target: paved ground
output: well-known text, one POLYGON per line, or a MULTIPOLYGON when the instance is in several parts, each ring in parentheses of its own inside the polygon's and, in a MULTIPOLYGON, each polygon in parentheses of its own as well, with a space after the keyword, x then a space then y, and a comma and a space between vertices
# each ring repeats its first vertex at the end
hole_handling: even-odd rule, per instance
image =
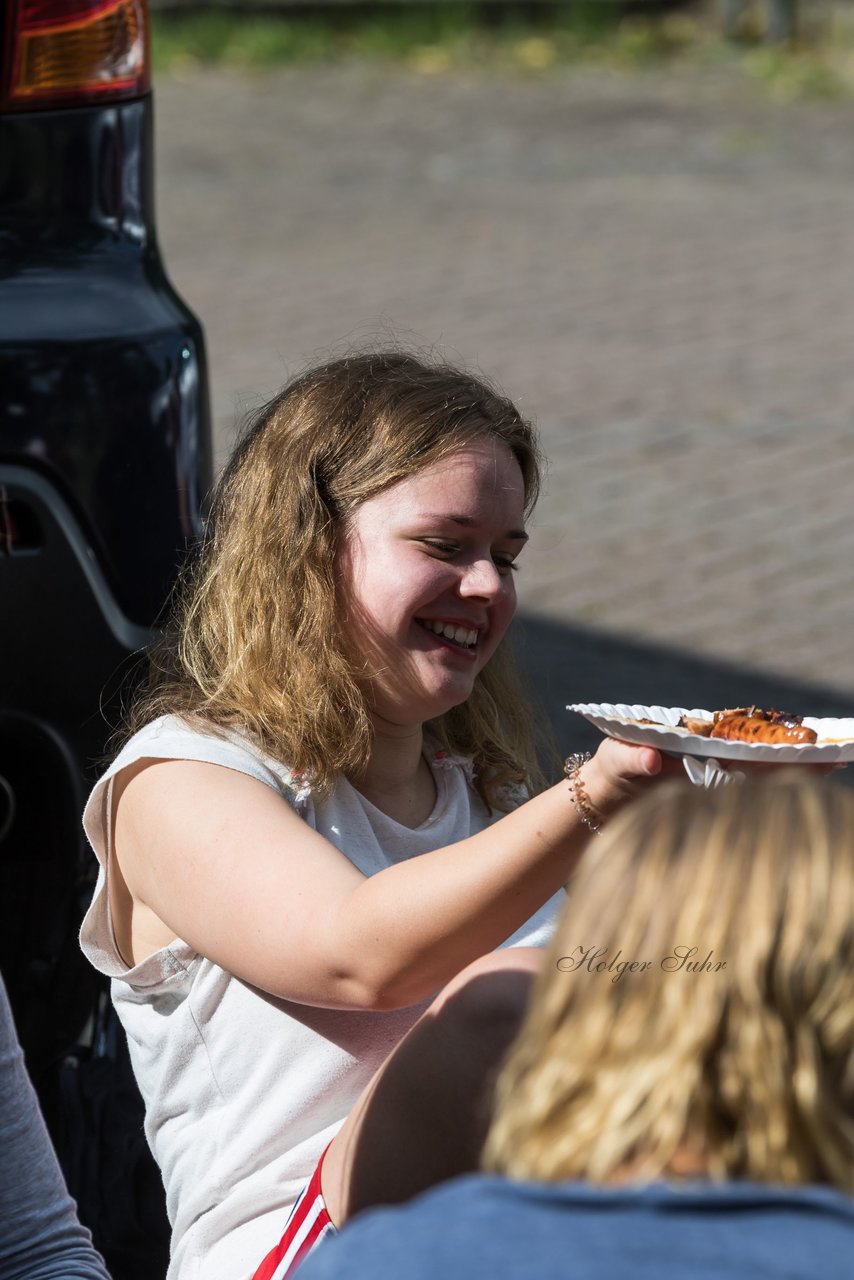
POLYGON ((157 84, 160 229, 168 267, 208 329, 219 456, 223 457, 239 416, 314 357, 397 335, 474 364, 493 376, 539 421, 552 466, 535 538, 519 577, 536 662, 551 654, 550 697, 646 698, 763 692, 813 704, 824 686, 831 706, 854 706, 854 159, 854 104, 779 104, 713 76, 613 76, 603 72, 504 80, 349 67, 288 70, 264 77, 192 70, 157 84))

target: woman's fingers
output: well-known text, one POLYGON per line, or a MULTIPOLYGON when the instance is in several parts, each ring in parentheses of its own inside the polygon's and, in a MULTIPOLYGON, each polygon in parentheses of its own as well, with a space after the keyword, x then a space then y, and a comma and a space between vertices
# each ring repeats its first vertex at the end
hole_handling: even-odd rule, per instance
POLYGON ((655 776, 662 771, 663 762, 661 753, 654 748, 644 745, 635 745, 611 738, 605 738, 593 758, 602 764, 604 770, 612 774, 615 782, 633 780, 638 778, 655 776))
POLYGON ((609 815, 635 796, 648 784, 664 773, 669 773, 669 764, 655 748, 627 743, 606 737, 593 757, 584 767, 583 776, 591 801, 600 814, 609 815))

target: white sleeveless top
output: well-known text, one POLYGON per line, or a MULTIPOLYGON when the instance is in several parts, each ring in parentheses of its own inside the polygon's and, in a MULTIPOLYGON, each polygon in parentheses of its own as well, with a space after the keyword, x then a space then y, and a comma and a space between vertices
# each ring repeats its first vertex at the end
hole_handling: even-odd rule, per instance
MULTIPOLYGON (((389 1012, 328 1010, 277 999, 240 981, 178 939, 128 970, 115 943, 107 884, 110 877, 113 780, 122 769, 143 758, 200 760, 250 774, 272 788, 366 874, 473 835, 491 822, 489 812, 470 784, 468 763, 437 753, 431 763, 437 790, 435 809, 422 825, 412 830, 387 817, 342 778, 328 798, 315 799, 302 781, 236 731, 216 736, 170 715, 153 722, 136 733, 94 788, 84 812, 84 828, 101 865, 97 885, 80 933, 81 947, 95 968, 111 978, 112 999, 128 1037, 131 1060, 146 1107, 146 1134, 163 1176, 173 1236, 168 1280, 246 1280, 279 1238, 291 1204, 368 1081, 423 1011, 425 1004, 389 1012)), ((503 945, 546 945, 565 896, 560 892, 503 945)))

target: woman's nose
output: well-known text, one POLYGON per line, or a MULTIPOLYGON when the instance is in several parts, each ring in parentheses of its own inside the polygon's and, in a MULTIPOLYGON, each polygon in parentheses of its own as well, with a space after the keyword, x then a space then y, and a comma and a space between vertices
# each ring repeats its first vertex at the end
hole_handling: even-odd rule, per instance
POLYGON ((504 588, 504 580, 491 557, 483 557, 472 561, 465 567, 459 585, 460 595, 478 597, 488 599, 501 594, 504 588))

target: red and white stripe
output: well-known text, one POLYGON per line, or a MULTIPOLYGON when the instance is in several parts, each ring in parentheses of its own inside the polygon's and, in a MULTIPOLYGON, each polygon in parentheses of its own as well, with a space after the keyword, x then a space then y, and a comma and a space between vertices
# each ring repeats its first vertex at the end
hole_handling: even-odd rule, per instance
POLYGON ((335 1234, 335 1229, 329 1217, 321 1190, 321 1174, 324 1152, 314 1172, 295 1203, 288 1218, 284 1232, 279 1242, 269 1253, 253 1276, 253 1280, 288 1280, 298 1266, 326 1235, 335 1234))

